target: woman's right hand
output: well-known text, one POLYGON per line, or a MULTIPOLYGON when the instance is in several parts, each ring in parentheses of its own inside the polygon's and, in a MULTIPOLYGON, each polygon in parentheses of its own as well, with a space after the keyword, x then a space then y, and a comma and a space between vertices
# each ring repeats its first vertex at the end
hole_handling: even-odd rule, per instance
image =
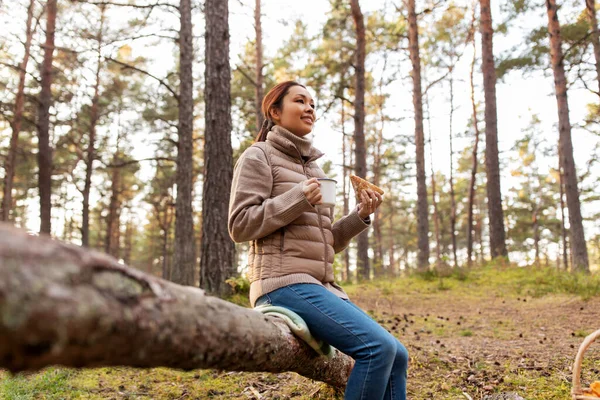
POLYGON ((320 189, 320 184, 317 178, 312 178, 303 182, 303 192, 308 201, 312 205, 322 204, 322 197, 320 189))

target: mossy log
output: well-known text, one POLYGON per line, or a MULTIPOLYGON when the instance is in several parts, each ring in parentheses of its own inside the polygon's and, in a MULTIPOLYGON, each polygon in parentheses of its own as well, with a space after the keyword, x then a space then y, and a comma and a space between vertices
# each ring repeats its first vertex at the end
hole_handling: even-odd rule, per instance
POLYGON ((345 386, 354 362, 351 358, 339 352, 331 360, 319 356, 308 346, 293 335, 285 323, 280 320, 208 295, 198 288, 177 285, 118 263, 115 259, 105 254, 43 237, 34 236, 8 225, 0 224, 0 366, 13 372, 37 370, 52 365, 74 367, 127 366, 142 368, 167 367, 185 370, 198 369, 216 369, 234 371, 294 372, 340 389, 345 386))

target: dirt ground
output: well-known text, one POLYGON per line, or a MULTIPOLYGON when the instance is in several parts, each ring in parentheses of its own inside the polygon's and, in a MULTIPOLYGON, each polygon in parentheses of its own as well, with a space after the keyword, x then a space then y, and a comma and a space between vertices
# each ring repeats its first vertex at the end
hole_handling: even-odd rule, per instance
MULTIPOLYGON (((355 294, 354 301, 364 309, 372 312, 381 324, 396 335, 407 347, 411 356, 408 389, 410 399, 477 399, 494 392, 513 391, 528 399, 566 399, 570 396, 573 362, 580 344, 586 335, 600 328, 600 299, 583 300, 577 296, 549 295, 537 298, 491 293, 487 296, 453 295, 449 293, 415 294, 419 297, 398 294, 383 298, 366 292, 355 294)), ((592 346, 584 355, 583 381, 586 385, 595 380, 600 380, 600 346, 592 346)))

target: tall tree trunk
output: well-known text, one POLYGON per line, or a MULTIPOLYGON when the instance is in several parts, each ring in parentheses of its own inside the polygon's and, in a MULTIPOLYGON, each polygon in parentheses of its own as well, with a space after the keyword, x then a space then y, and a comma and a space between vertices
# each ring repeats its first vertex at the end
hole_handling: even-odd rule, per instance
MULTIPOLYGON (((349 144, 348 154, 349 156, 349 166, 354 166, 354 138, 353 134, 348 136, 349 144)), ((345 257, 347 265, 348 281, 352 282, 353 278, 352 274, 350 270, 350 248, 348 247, 345 251, 345 257)), ((348 203, 349 201, 349 195, 350 197, 349 190, 350 192, 349 185, 349 177, 348 180, 348 187, 347 191, 348 203)), ((356 270, 354 278, 358 279, 356 270)), ((348 175, 350 170, 348 170, 347 173, 348 175)))
POLYGON ((539 244, 540 240, 539 225, 538 215, 539 211, 539 202, 535 202, 532 206, 533 206, 532 213, 533 237, 534 241, 535 259, 535 266, 539 268, 541 266, 540 261, 540 251, 539 244))
POLYGON ((454 267, 458 267, 457 250, 456 223, 456 205, 454 183, 453 153, 453 125, 454 103, 454 88, 453 81, 452 68, 451 66, 450 71, 449 85, 450 83, 450 105, 449 128, 449 138, 450 172, 449 181, 450 187, 451 209, 450 222, 452 246, 454 265, 454 267))
MULTIPOLYGON (((357 176, 366 179, 367 168, 366 163, 366 150, 364 129, 365 113, 364 99, 365 93, 365 69, 366 47, 364 17, 360 8, 359 0, 351 0, 351 9, 356 31, 357 44, 356 51, 356 64, 355 71, 356 77, 354 121, 355 125, 354 137, 355 149, 355 171, 357 176)), ((368 252, 369 242, 369 234, 367 229, 357 237, 357 276, 359 280, 369 280, 371 271, 368 252)))
POLYGON ((231 140, 230 85, 228 2, 216 0, 207 0, 205 4, 206 20, 206 65, 205 76, 206 126, 204 155, 205 161, 202 214, 201 279, 201 287, 212 293, 222 296, 228 295, 231 288, 225 281, 236 274, 232 267, 234 263, 234 245, 229 236, 227 226, 228 208, 233 171, 233 161, 231 140))
POLYGON ((470 78, 471 100, 473 124, 475 133, 475 139, 473 147, 471 173, 469 188, 468 213, 467 232, 467 256, 468 268, 472 267, 473 251, 473 232, 474 228, 473 213, 475 197, 476 178, 478 165, 478 148, 480 135, 478 113, 475 95, 474 73, 476 60, 475 22, 475 11, 476 3, 473 3, 472 18, 470 33, 470 37, 472 41, 473 49, 473 56, 470 71, 470 78))
POLYGON ((107 238, 105 244, 105 252, 110 255, 116 258, 119 258, 120 243, 120 225, 121 203, 120 197, 121 185, 121 173, 120 169, 115 167, 112 172, 111 181, 111 194, 109 202, 109 210, 107 220, 107 238))
MULTIPOLYGON (((345 120, 345 113, 344 100, 341 98, 341 118, 342 140, 342 177, 343 185, 342 189, 343 193, 343 215, 347 215, 349 212, 349 188, 347 184, 348 172, 348 165, 346 157, 346 143, 345 120)), ((343 270, 343 281, 347 282, 351 282, 350 261, 350 254, 348 246, 344 251, 343 256, 344 269, 343 270)))
MULTIPOLYGON (((398 275, 399 270, 396 266, 395 254, 394 231, 394 227, 392 218, 391 216, 388 226, 389 234, 388 232, 389 242, 389 268, 390 276, 394 277, 398 275)), ((392 212, 392 216, 395 214, 392 212)))
POLYGON ((351 358, 335 350, 332 358, 322 357, 292 333, 285 322, 280 319, 206 295, 198 288, 180 286, 122 265, 107 255, 40 237, 32 237, 23 230, 0 226, 0 307, 3 316, 0 320, 0 367, 14 372, 39 369, 53 364, 72 367, 125 366, 148 368, 161 366, 186 370, 215 368, 223 370, 278 372, 293 371, 310 378, 325 382, 337 388, 344 388, 354 363, 351 358))
MULTIPOLYGON (((97 66, 95 75, 94 92, 90 112, 90 121, 88 143, 86 158, 86 173, 83 193, 82 226, 82 246, 89 247, 89 201, 91 186, 91 179, 93 172, 93 166, 96 156, 95 151, 96 129, 99 113, 98 109, 99 103, 100 74, 102 63, 102 59, 101 52, 102 48, 104 19, 105 6, 100 6, 101 12, 100 23, 100 27, 96 37, 97 43, 97 66)), ((107 235, 107 243, 111 238, 107 235)))
POLYGON ((263 53, 262 34, 261 13, 261 0, 255 0, 255 9, 254 13, 255 21, 256 43, 256 66, 255 89, 256 115, 257 132, 260 130, 263 123, 264 117, 261 111, 261 109, 263 98, 263 53))
POLYGON ((12 208, 12 191, 14 179, 17 149, 20 131, 21 129, 25 95, 24 91, 27 65, 30 57, 30 51, 33 33, 32 27, 33 13, 35 4, 35 0, 31 0, 27 10, 26 31, 26 35, 24 47, 24 55, 19 67, 19 79, 15 101, 14 114, 11 123, 12 133, 9 146, 9 151, 7 155, 4 167, 5 171, 3 191, 3 199, 0 211, 0 221, 9 221, 12 208))
POLYGON ((50 145, 50 108, 52 104, 52 97, 51 88, 53 77, 53 55, 55 48, 54 41, 57 10, 57 0, 47 0, 46 7, 46 14, 47 18, 46 29, 46 35, 44 47, 44 57, 41 69, 41 89, 39 98, 38 113, 38 182, 40 202, 40 233, 51 234, 51 202, 52 180, 52 149, 50 145))
POLYGON ((126 225, 124 243, 123 256, 123 260, 124 264, 129 265, 131 262, 131 257, 133 249, 133 243, 134 229, 133 222, 131 216, 131 210, 130 205, 128 205, 129 209, 129 216, 126 225))
POLYGON ((562 250, 564 270, 569 271, 568 242, 567 238, 568 234, 565 222, 565 213, 564 190, 564 179, 563 170, 561 166, 560 157, 560 148, 559 151, 559 183, 560 191, 559 189, 560 199, 561 222, 562 250))
POLYGON ((567 87, 563 62, 562 44, 555 0, 546 0, 548 20, 548 29, 550 37, 550 49, 558 110, 559 124, 559 137, 560 158, 564 173, 566 194, 569 217, 572 263, 573 271, 589 272, 588 256, 583 227, 576 171, 573 155, 573 148, 571 138, 571 126, 569 118, 569 111, 567 93, 567 87))
MULTIPOLYGON (((195 249, 192 201, 193 185, 193 109, 194 105, 193 92, 193 73, 192 69, 193 57, 193 43, 191 15, 191 0, 181 0, 179 5, 180 17, 180 24, 179 43, 180 55, 179 76, 180 80, 179 103, 178 145, 176 180, 177 186, 175 232, 174 262, 170 279, 174 282, 184 285, 194 285, 195 249)), ((205 130, 210 133, 208 124, 205 130)))
MULTIPOLYGON (((382 76, 379 83, 379 94, 378 111, 380 119, 380 129, 375 129, 376 137, 373 170, 373 183, 377 186, 381 186, 381 176, 383 145, 383 133, 385 126, 384 102, 383 83, 383 77, 387 64, 387 56, 384 56, 384 65, 382 71, 382 76)), ((383 255, 383 242, 382 227, 383 221, 381 209, 377 209, 374 215, 373 226, 375 258, 374 276, 379 277, 383 276, 384 272, 383 255)))
POLYGON ((507 257, 508 253, 505 242, 505 233, 500 178, 497 129, 496 86, 496 74, 493 51, 493 33, 490 0, 480 0, 480 27, 482 38, 482 66, 485 101, 486 147, 485 152, 487 179, 487 188, 490 231, 490 246, 492 259, 500 256, 507 257))
POLYGON ((436 267, 441 268, 441 248, 442 242, 440 228, 440 220, 436 195, 437 197, 437 191, 435 175, 433 164, 432 136, 431 127, 431 117, 429 103, 429 97, 427 93, 425 97, 425 102, 427 114, 428 137, 430 159, 431 181, 432 200, 436 247, 436 267))
POLYGON ((586 9, 590 23, 591 28, 592 32, 591 39, 594 51, 596 72, 598 83, 598 94, 600 97, 600 35, 598 29, 597 16, 596 18, 595 0, 586 0, 586 9))
POLYGON ((479 197, 474 200, 477 202, 478 208, 478 214, 476 222, 476 228, 477 238, 479 245, 479 260, 480 264, 483 264, 485 260, 484 248, 483 233, 484 228, 483 223, 484 216, 483 218, 484 207, 482 203, 482 199, 480 195, 479 197))
POLYGON ((415 133, 416 155, 417 193, 417 221, 418 243, 418 269, 423 270, 429 268, 429 246, 428 205, 426 181, 424 149, 423 108, 421 81, 421 70, 419 48, 417 19, 415 5, 415 0, 408 0, 408 11, 409 45, 412 68, 411 74, 413 82, 413 101, 415 113, 415 133))

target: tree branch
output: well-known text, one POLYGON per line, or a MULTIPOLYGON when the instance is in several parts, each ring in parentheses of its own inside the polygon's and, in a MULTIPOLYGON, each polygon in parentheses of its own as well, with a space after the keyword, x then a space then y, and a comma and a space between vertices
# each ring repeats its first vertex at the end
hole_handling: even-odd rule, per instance
POLYGON ((257 85, 253 78, 250 77, 240 66, 236 66, 236 70, 240 72, 252 85, 256 87, 257 85))
POLYGON ((148 158, 136 160, 131 160, 125 161, 118 163, 114 163, 106 164, 105 167, 108 168, 121 168, 130 165, 146 161, 165 161, 176 162, 176 160, 172 158, 168 157, 150 157, 152 158, 148 158))
POLYGON ((122 3, 114 1, 103 1, 81 0, 69 0, 73 3, 82 3, 94 5, 99 6, 109 6, 128 7, 142 9, 146 9, 158 7, 163 7, 172 8, 178 11, 180 8, 172 4, 166 3, 161 3, 157 2, 153 4, 147 4, 139 5, 141 4, 122 3))
POLYGON ((179 96, 164 80, 157 77, 146 71, 132 65, 122 62, 111 57, 105 57, 106 60, 113 62, 126 68, 131 69, 146 75, 156 80, 162 85, 173 95, 175 99, 179 102, 179 96))

